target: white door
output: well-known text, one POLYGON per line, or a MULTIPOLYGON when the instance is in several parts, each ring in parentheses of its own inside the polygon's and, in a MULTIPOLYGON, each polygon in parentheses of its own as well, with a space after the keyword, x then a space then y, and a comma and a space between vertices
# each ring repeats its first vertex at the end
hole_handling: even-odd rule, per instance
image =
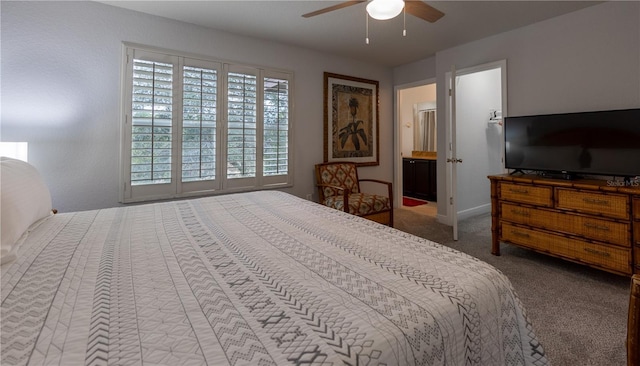
POLYGON ((448 202, 450 215, 452 224, 453 238, 456 242, 458 240, 457 193, 457 164, 463 161, 457 157, 456 130, 457 132, 456 124, 457 120, 456 115, 456 79, 457 81, 455 66, 452 66, 451 71, 448 75, 447 79, 449 102, 447 110, 449 124, 448 125, 449 147, 447 154, 446 162, 448 167, 449 183, 449 198, 448 202))
POLYGON ((447 157, 449 211, 449 216, 452 224, 454 240, 458 240, 458 220, 484 213, 490 212, 490 183, 486 176, 504 173, 503 152, 502 115, 506 114, 506 60, 461 70, 453 70, 445 77, 451 91, 448 100, 448 119, 449 147, 447 157))

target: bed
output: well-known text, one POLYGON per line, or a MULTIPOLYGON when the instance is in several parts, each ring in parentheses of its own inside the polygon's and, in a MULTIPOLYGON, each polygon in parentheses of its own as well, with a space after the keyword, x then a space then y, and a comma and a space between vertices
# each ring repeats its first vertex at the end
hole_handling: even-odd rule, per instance
MULTIPOLYGON (((50 199, 14 241, 4 238, 1 286, 1 365, 8 365, 346 365, 547 365, 547 359, 521 304, 508 279, 495 268, 479 260, 433 242, 278 191, 262 191, 50 215, 50 199)), ((12 206, 7 202, 22 196, 9 188, 6 158, 3 162, 3 227, 12 206)), ((23 184, 17 191, 28 191, 26 201, 33 201, 34 191, 23 184)), ((25 179, 39 180, 36 171, 25 179)))

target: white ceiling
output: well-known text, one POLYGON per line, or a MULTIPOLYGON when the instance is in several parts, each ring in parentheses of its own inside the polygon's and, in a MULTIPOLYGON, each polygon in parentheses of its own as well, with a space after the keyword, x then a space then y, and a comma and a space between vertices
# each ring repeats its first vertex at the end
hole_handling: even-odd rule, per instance
POLYGON ((100 1, 107 4, 199 25, 236 34, 274 41, 356 59, 365 60, 392 67, 427 58, 439 51, 570 12, 599 3, 594 1, 427 1, 427 3, 445 13, 444 17, 432 24, 407 14, 406 19, 407 37, 402 37, 403 15, 387 21, 369 20, 369 45, 365 44, 365 2, 311 18, 302 18, 303 14, 337 4, 342 1, 297 0, 293 1, 248 1, 244 0, 226 1, 215 0, 203 1, 100 1))

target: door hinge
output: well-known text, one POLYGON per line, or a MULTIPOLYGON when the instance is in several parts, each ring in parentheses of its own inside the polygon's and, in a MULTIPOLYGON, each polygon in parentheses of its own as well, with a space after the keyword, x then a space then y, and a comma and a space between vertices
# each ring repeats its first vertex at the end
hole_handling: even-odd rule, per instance
POLYGON ((450 205, 453 205, 453 197, 450 197, 449 202, 450 200, 450 205))
POLYGON ((448 95, 451 96, 452 96, 452 90, 450 87, 448 90, 448 95))

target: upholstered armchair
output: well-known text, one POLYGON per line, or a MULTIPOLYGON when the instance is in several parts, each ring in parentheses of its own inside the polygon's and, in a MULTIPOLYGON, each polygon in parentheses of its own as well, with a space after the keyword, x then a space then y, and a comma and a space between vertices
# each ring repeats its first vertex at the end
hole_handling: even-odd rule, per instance
POLYGON ((375 179, 359 179, 356 164, 348 162, 333 162, 327 163, 315 164, 315 171, 320 203, 333 208, 369 219, 393 227, 393 204, 392 183, 375 179), (360 182, 371 182, 387 186, 387 196, 362 192, 360 182))

